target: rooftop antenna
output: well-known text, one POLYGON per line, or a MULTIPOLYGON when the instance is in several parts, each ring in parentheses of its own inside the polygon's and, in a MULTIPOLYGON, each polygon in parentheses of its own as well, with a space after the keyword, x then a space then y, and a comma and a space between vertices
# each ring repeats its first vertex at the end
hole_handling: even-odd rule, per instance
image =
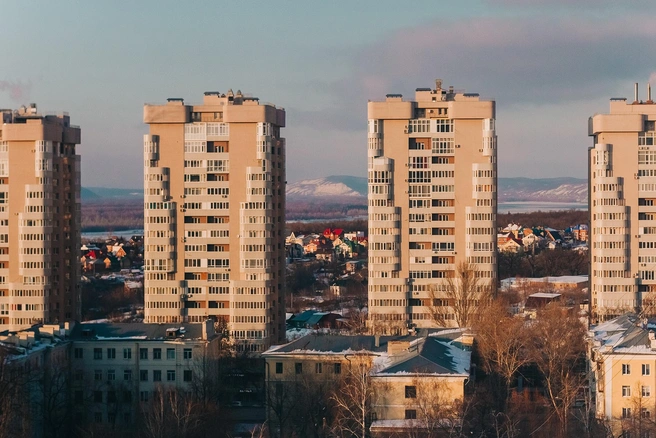
POLYGON ((638 82, 636 82, 634 86, 634 102, 632 103, 639 103, 638 96, 639 98, 638 89, 638 82))
POLYGON ((647 99, 646 103, 652 104, 653 103, 651 95, 651 87, 650 83, 647 83, 647 99))

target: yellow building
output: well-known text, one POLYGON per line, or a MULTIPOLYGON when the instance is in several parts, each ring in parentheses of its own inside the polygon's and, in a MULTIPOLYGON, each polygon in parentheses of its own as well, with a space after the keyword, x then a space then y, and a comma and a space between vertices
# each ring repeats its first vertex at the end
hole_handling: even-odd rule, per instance
POLYGON ((0 125, 0 329, 18 330, 37 323, 62 322, 80 318, 80 268, 78 260, 80 244, 80 156, 76 154, 76 145, 80 143, 80 128, 70 124, 69 114, 47 115, 39 113, 35 104, 15 110, 0 110, 2 121, 0 125))
POLYGON ((283 339, 285 326, 284 311, 285 256, 284 248, 285 200, 285 141, 280 135, 280 128, 285 126, 285 111, 238 92, 207 92, 201 105, 185 105, 182 99, 169 99, 166 105, 144 105, 144 120, 150 127, 150 134, 144 138, 145 177, 145 323, 201 322, 208 318, 226 321, 232 338, 240 342, 239 347, 251 351, 262 351, 283 339))
POLYGON ((603 321, 636 309, 647 310, 652 314, 656 289, 655 265, 656 259, 656 228, 654 224, 656 209, 656 108, 651 99, 650 91, 645 102, 639 101, 637 83, 633 102, 629 102, 624 98, 613 98, 610 102, 610 112, 606 114, 597 114, 589 119, 589 135, 593 137, 593 145, 589 150, 590 269, 590 301, 593 320, 603 321))
POLYGON ((654 335, 655 324, 637 317, 633 314, 626 314, 592 327, 588 333, 589 347, 588 357, 589 363, 591 397, 596 403, 595 409, 597 418, 607 421, 615 433, 626 432, 635 434, 640 437, 656 437, 656 424, 653 419, 656 414, 656 341, 654 335))
POLYGON ((377 336, 361 335, 355 336, 311 334, 284 345, 271 348, 263 354, 266 362, 266 376, 268 395, 268 421, 275 433, 285 436, 285 418, 290 417, 290 410, 303 409, 295 404, 300 397, 312 397, 321 394, 330 403, 335 397, 331 391, 340 394, 361 390, 361 394, 350 394, 353 400, 348 400, 355 410, 360 409, 357 399, 367 398, 367 405, 361 409, 366 413, 365 427, 374 436, 386 436, 390 434, 441 429, 450 422, 455 427, 460 424, 458 405, 464 398, 464 388, 469 376, 471 360, 470 339, 463 329, 440 331, 424 336, 377 336))
MULTIPOLYGON (((446 286, 445 278, 453 277, 459 263, 468 263, 476 268, 484 286, 496 284, 497 140, 495 128, 495 101, 480 99, 478 94, 443 88, 439 79, 435 88, 417 88, 414 100, 404 100, 401 95, 387 94, 385 101, 368 102, 369 238, 369 313, 372 325, 397 331, 409 324, 427 328, 433 325, 428 308, 431 287, 437 288, 438 299, 446 286)), ((446 309, 445 320, 455 322, 455 317, 446 309)))

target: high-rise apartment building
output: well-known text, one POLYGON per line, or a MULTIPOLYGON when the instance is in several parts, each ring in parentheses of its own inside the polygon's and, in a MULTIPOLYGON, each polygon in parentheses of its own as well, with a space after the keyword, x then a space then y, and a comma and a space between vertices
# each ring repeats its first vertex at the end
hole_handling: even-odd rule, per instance
POLYGON ((185 105, 182 99, 169 99, 166 105, 144 105, 144 122, 150 125, 150 134, 144 138, 145 186, 145 323, 202 322, 209 318, 225 322, 233 338, 250 351, 263 351, 270 345, 284 339, 285 325, 284 287, 285 277, 284 242, 285 210, 285 144, 279 129, 285 126, 285 111, 270 104, 260 103, 258 99, 230 91, 226 93, 206 92, 202 105, 185 105))
POLYGON ((79 261, 80 235, 80 158, 75 149, 80 142, 80 128, 70 124, 69 114, 53 115, 39 114, 35 103, 17 110, 0 110, 2 121, 0 128, 0 329, 18 329, 42 322, 59 322, 80 317, 79 261))
POLYGON ((400 327, 405 324, 414 324, 418 327, 430 327, 436 323, 428 307, 443 307, 442 322, 455 326, 455 317, 444 292, 449 278, 453 278, 458 265, 468 263, 477 273, 481 286, 496 285, 496 243, 497 179, 495 119, 495 101, 480 100, 479 95, 443 88, 439 79, 435 89, 417 88, 414 101, 403 100, 402 95, 388 94, 385 101, 368 103, 369 253, 369 315, 371 324, 385 330, 390 326, 400 327))
POLYGON ((611 98, 609 114, 597 114, 589 119, 589 135, 594 138, 593 146, 589 148, 590 278, 590 307, 593 321, 605 320, 629 311, 642 311, 651 315, 656 314, 656 207, 656 105, 652 102, 649 88, 646 102, 639 101, 637 83, 634 101, 629 103, 625 98, 611 98))

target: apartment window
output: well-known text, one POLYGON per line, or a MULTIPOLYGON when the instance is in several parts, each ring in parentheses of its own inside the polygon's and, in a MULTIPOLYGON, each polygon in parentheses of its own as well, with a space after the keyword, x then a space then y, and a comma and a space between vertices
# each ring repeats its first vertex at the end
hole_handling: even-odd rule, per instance
POLYGON ((94 380, 97 381, 102 381, 102 370, 95 370, 94 373, 94 380))
POLYGON ((416 386, 405 386, 405 398, 415 398, 417 397, 416 386))
POLYGON ((162 353, 161 348, 154 348, 153 351, 153 359, 161 359, 162 357, 162 353))
POLYGON ((191 382, 193 374, 192 375, 192 370, 184 370, 183 373, 183 380, 186 382, 191 382))
POLYGON ((103 401, 102 391, 94 391, 94 402, 97 403, 102 403, 103 401))
POLYGON ((645 376, 650 375, 650 364, 642 364, 642 375, 645 376))
POLYGON ((277 362, 275 366, 276 366, 276 374, 282 374, 283 372, 283 363, 279 362, 277 362))
POLYGON ((315 363, 315 373, 319 374, 322 373, 322 363, 315 363))
POLYGON ((334 374, 341 374, 341 363, 335 363, 334 366, 334 374))
POLYGON ((108 370, 107 373, 107 379, 108 381, 112 381, 116 380, 116 377, 115 370, 108 370))
POLYGON ((115 359, 116 357, 116 349, 114 348, 107 348, 107 359, 115 359))
POLYGON ((148 360, 148 349, 146 348, 140 348, 140 359, 143 360, 148 360))
POLYGON ((295 363, 295 373, 298 374, 302 374, 302 363, 295 363))
POLYGON ((102 423, 102 416, 103 418, 102 412, 95 412, 94 415, 94 419, 95 423, 102 423))
POLYGON ((646 408, 641 408, 641 417, 644 418, 650 418, 650 411, 646 408))
POLYGON ((409 409, 405 410, 405 419, 416 419, 417 417, 417 415, 416 410, 412 409, 409 409))
POLYGON ((631 416, 631 408, 629 407, 623 407, 622 410, 622 418, 630 418, 631 416))
POLYGON ((132 355, 132 349, 130 348, 124 348, 123 351, 123 355, 124 359, 131 359, 132 355))
POLYGON ((175 374, 176 374, 175 370, 167 370, 167 381, 175 381, 176 377, 175 374))
POLYGON ((78 381, 82 381, 84 378, 84 371, 80 369, 79 369, 75 371, 74 376, 74 380, 78 381))
POLYGON ((162 374, 161 370, 153 370, 153 381, 158 382, 162 380, 162 374))
POLYGON ((117 396, 116 391, 108 391, 107 394, 107 402, 110 403, 115 403, 117 400, 117 396))
POLYGON ((125 424, 129 424, 132 422, 131 413, 129 412, 125 412, 123 415, 123 421, 125 424))
POLYGON ((132 370, 124 370, 124 380, 127 381, 131 381, 132 379, 132 370))
POLYGON ((629 375, 630 373, 630 364, 622 364, 622 374, 625 375, 629 375))
POLYGON ((192 359, 192 349, 190 348, 185 348, 183 351, 183 355, 184 359, 188 359, 186 360, 192 359))
POLYGON ((630 397, 631 395, 631 393, 630 386, 622 386, 622 396, 625 397, 630 397))
POLYGON ((149 392, 147 391, 140 391, 140 401, 145 402, 147 402, 149 398, 149 392))
POLYGON ((651 393, 650 388, 650 386, 642 386, 641 389, 641 393, 643 397, 650 397, 651 393))
POLYGON ((74 358, 77 359, 83 359, 83 348, 75 348, 74 351, 74 358))
POLYGON ((79 390, 76 390, 74 394, 74 400, 75 404, 79 404, 77 405, 83 404, 83 391, 79 390))
POLYGON ((148 381, 148 370, 140 370, 140 381, 148 381))
POLYGON ((175 349, 171 348, 167 348, 166 352, 166 356, 168 360, 174 360, 175 358, 175 349))
POLYGON ((102 348, 94 348, 94 360, 102 360, 102 348))

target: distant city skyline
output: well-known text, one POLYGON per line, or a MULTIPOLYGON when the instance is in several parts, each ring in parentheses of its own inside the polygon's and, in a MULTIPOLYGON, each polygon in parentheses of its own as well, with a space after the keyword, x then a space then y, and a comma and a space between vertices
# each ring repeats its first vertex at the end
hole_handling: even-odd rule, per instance
POLYGON ((388 93, 400 93, 411 99, 415 86, 433 87, 435 78, 443 78, 445 86, 461 84, 497 102, 498 162, 499 177, 587 177, 587 120, 591 114, 608 110, 608 97, 633 97, 633 82, 639 82, 641 99, 646 97, 646 82, 653 78, 656 86, 656 67, 651 60, 656 53, 656 30, 648 20, 656 6, 648 1, 617 2, 584 0, 571 5, 564 1, 479 0, 463 2, 416 1, 409 5, 391 1, 310 3, 289 1, 270 3, 238 3, 153 1, 98 3, 3 3, 3 25, 0 29, 0 108, 15 108, 35 101, 42 111, 68 111, 82 129, 82 185, 132 188, 143 186, 142 139, 148 128, 142 122, 143 103, 164 103, 168 97, 201 96, 204 91, 238 89, 284 107, 287 113, 287 181, 332 175, 366 175, 366 115, 367 100, 380 100, 388 93))

